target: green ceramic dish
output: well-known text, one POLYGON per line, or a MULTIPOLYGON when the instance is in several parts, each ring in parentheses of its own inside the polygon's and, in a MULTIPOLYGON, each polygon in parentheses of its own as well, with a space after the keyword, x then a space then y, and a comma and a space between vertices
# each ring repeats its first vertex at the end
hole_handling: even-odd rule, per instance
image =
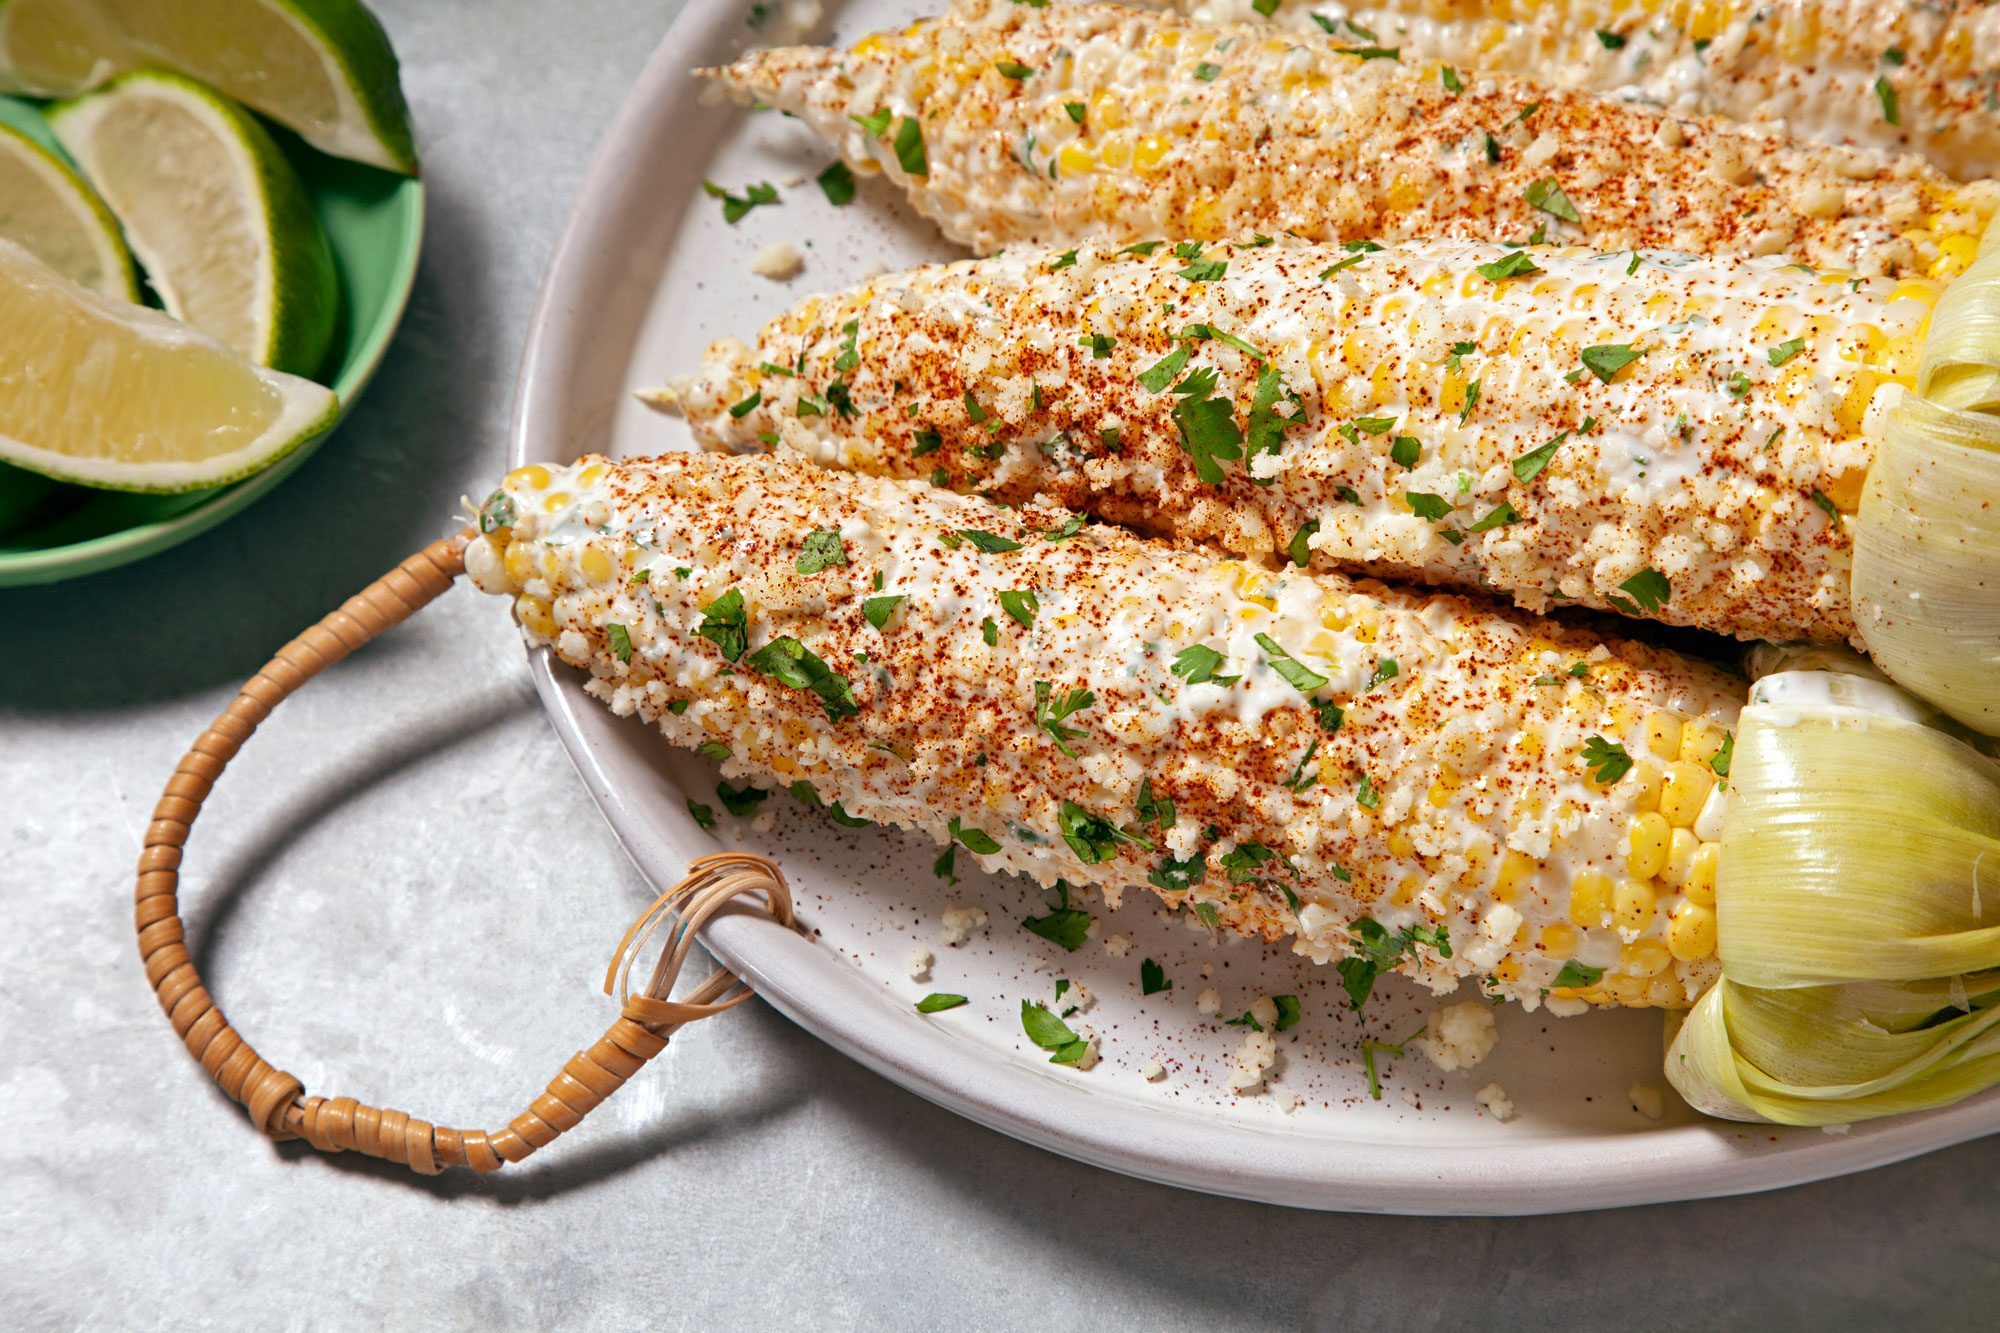
MULTIPOLYGON (((68 486, 0 465, 0 587, 48 583, 106 570, 165 549, 209 529, 276 487, 327 437, 322 434, 251 478, 214 490, 175 495, 125 494, 68 486)), ((375 371, 401 319, 416 272, 423 224, 424 194, 421 181, 323 156, 282 133, 279 139, 302 178, 331 242, 340 279, 342 312, 322 380, 335 390, 345 414, 375 371)), ((31 103, 0 96, 0 121, 52 144, 31 103)))

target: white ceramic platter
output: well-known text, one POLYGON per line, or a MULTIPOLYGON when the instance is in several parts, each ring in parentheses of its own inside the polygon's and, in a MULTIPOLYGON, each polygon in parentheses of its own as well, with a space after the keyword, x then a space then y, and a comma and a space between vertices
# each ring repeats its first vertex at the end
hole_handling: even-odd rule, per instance
MULTIPOLYGON (((743 915, 714 925, 706 942, 781 1012, 860 1062, 915 1092, 1000 1131, 1098 1166, 1199 1190, 1304 1207, 1425 1214, 1549 1212, 1747 1192, 1851 1172, 2000 1130, 2000 1097, 1836 1134, 1702 1121, 1667 1092, 1659 1120, 1634 1108, 1633 1086, 1662 1089, 1660 1017, 1632 1011, 1561 1020, 1504 1007, 1497 1051, 1474 1071, 1444 1074, 1415 1050, 1382 1061, 1381 1099, 1370 1098, 1358 1044, 1364 1036, 1400 1041, 1440 1002, 1396 978, 1384 981, 1364 1023, 1350 1014, 1333 973, 1244 940, 1212 940, 1133 896, 1116 912, 1088 899, 1098 923, 1084 947, 1070 954, 1019 926, 1045 910, 1034 885, 970 874, 953 886, 933 875, 934 845, 887 829, 845 830, 778 794, 747 820, 721 814, 712 766, 669 750, 638 720, 619 720, 584 695, 574 674, 538 654, 532 668, 555 725, 593 795, 645 876, 664 886, 704 852, 741 845, 778 857, 799 894, 804 936, 743 915), (1305 1018, 1280 1038, 1281 1059, 1263 1092, 1233 1095, 1226 1083, 1243 1030, 1223 1024, 1265 994, 1300 995, 1305 1018), (1051 1065, 1020 1029, 1021 1000, 1054 1001, 1059 978, 1091 998, 1070 1022, 1097 1035, 1103 1059, 1087 1072, 1051 1065), (953 904, 983 908, 991 924, 955 948, 942 944, 941 913, 953 904), (970 996, 967 1007, 924 1018, 912 1002, 933 989, 970 996), (1518 1108, 1511 1122, 1496 1121, 1474 1094, 1497 1082, 1518 1108), (1142 997, 1141 961, 1159 962, 1173 989, 1142 997), (718 808, 719 827, 704 832, 689 815, 689 797, 718 808), (908 961, 917 947, 936 955, 928 980, 913 980, 908 961), (1197 1003, 1213 987, 1222 1007, 1211 1017, 1197 1003)), ((509 466, 596 451, 618 456, 688 448, 686 429, 638 403, 633 392, 691 366, 712 337, 745 336, 804 294, 952 252, 876 181, 846 208, 832 207, 812 179, 832 158, 794 121, 722 105, 688 71, 727 60, 761 35, 745 26, 746 4, 698 0, 667 35, 597 154, 542 289, 520 376, 509 466), (734 189, 774 181, 783 201, 727 226, 703 179, 734 189), (805 272, 787 284, 751 275, 752 255, 776 240, 799 245, 805 272)), ((844 5, 811 36, 845 39, 913 17, 912 0, 863 0, 844 5)))

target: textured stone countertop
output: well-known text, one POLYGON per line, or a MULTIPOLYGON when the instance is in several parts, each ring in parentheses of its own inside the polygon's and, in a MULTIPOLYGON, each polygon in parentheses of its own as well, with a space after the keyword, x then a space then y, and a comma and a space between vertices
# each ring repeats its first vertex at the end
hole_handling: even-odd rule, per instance
MULTIPOLYGON (((560 1151, 500 1177, 427 1179, 261 1141, 179 1050, 144 985, 130 938, 130 872, 149 809, 184 746, 276 645, 446 526, 461 492, 482 492, 500 469, 513 373, 539 279, 590 149, 678 5, 671 0, 376 0, 400 50, 426 150, 430 233, 412 307, 380 378, 337 437, 270 498, 206 536, 144 564, 51 589, 1 592, 0 827, 0 1321, 13 1328, 125 1327, 1094 1327, 1741 1328, 1989 1327, 2000 1262, 2000 1147, 1976 1143, 1861 1176, 1763 1196, 1576 1216, 1487 1221, 1313 1215, 1181 1193, 1075 1164, 969 1124, 865 1072, 758 1004, 692 1031, 560 1151)), ((606 1017, 592 974, 646 893, 559 750, 507 626, 463 589, 281 710, 222 784, 192 842, 187 900, 194 947, 231 1016, 315 1090, 366 1092, 453 1124, 489 1124, 511 1114, 606 1017)))

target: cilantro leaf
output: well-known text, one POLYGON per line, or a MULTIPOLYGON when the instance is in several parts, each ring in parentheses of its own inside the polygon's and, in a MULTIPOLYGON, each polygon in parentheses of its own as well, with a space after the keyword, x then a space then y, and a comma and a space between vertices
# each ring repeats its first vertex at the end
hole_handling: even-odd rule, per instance
POLYGON ((1571 432, 1564 431, 1545 443, 1514 459, 1511 466, 1516 479, 1524 484, 1534 480, 1549 464, 1562 444, 1569 438, 1571 432))
POLYGON ((809 533, 802 544, 795 563, 796 572, 807 575, 818 573, 833 567, 846 565, 848 560, 840 533, 832 529, 817 529, 809 533))
POLYGON ((621 623, 611 622, 605 625, 607 645, 615 657, 622 663, 630 663, 633 653, 633 646, 627 626, 621 623))
POLYGON ((929 173, 926 152, 920 123, 914 118, 905 117, 900 123, 892 146, 900 166, 910 176, 927 177, 929 173))
MULTIPOLYGON (((1551 215, 1573 223, 1581 223, 1582 219, 1574 204, 1565 193, 1553 176, 1533 182, 1526 190, 1525 197, 1530 206, 1551 215)), ((1522 119, 1532 112, 1532 108, 1523 113, 1522 119)))
POLYGON ((1617 782, 1632 769, 1633 761, 1623 746, 1600 735, 1594 735, 1586 739, 1582 752, 1586 767, 1591 769, 1593 780, 1602 786, 1609 786, 1617 782))
POLYGON ((1039 606, 1036 594, 1033 589, 1021 590, 1002 590, 997 596, 1005 613, 1025 628, 1032 628, 1039 606))
POLYGON ((1141 981, 1142 995, 1149 995, 1171 990, 1173 983, 1165 978, 1163 967, 1149 957, 1141 962, 1141 981))
POLYGON ((1525 251, 1517 250, 1510 252, 1499 260, 1476 267, 1479 275, 1491 281, 1498 282, 1513 278, 1534 275, 1542 271, 1525 251))
POLYGON ((1605 970, 1601 967, 1592 967, 1581 963, 1573 958, 1565 962, 1552 983, 1556 988, 1585 988, 1595 985, 1601 978, 1605 970))
POLYGON ((915 1007, 919 1013, 931 1014, 945 1011, 969 1004, 967 996, 950 993, 931 993, 916 1002, 915 1007))
POLYGON ((1070 952, 1083 946, 1093 921, 1091 914, 1075 907, 1055 910, 1044 916, 1023 918, 1022 925, 1032 932, 1070 952))
POLYGON ((1600 381, 1609 384, 1618 372, 1645 354, 1626 344, 1604 344, 1584 348, 1581 353, 1582 364, 1600 381))
POLYGON ((866 599, 863 604, 863 614, 868 623, 878 631, 882 631, 887 622, 894 614, 899 605, 905 600, 905 595, 883 595, 866 599))
POLYGON ((854 199, 856 192, 855 177, 845 162, 836 161, 830 165, 816 178, 830 204, 843 207, 854 199))
POLYGON ((1628 578, 1619 585, 1621 589, 1628 593, 1643 611, 1650 613, 1658 610, 1669 602, 1671 595, 1670 581, 1658 571, 1649 567, 1628 578))
POLYGON ((948 834, 951 839, 977 854, 990 855, 998 853, 1000 849, 998 842, 990 835, 976 828, 965 828, 957 817, 951 817, 948 826, 948 834))
POLYGON ((1196 644, 1180 650, 1170 668, 1171 674, 1181 677, 1190 685, 1212 683, 1225 687, 1241 679, 1241 674, 1226 676, 1216 674, 1225 661, 1223 653, 1205 645, 1196 644))
POLYGON ((844 718, 858 715, 859 710, 852 695, 850 680, 830 667, 794 637, 782 636, 771 641, 748 657, 747 665, 789 687, 807 689, 819 697, 830 721, 838 722, 844 718))
POLYGON ((728 812, 737 817, 746 817, 754 813, 758 805, 770 796, 767 791, 748 786, 738 789, 726 783, 717 783, 716 792, 728 812))
POLYGON ((1255 637, 1255 641, 1267 654, 1266 662, 1287 682, 1305 695, 1327 684, 1327 678, 1313 671, 1300 662, 1268 635, 1260 632, 1255 637))
POLYGON ((1414 514, 1427 520, 1436 521, 1449 517, 1451 510, 1450 502, 1435 494, 1422 492, 1405 492, 1404 497, 1414 514))
POLYGON ((1153 393, 1161 393, 1179 375, 1191 356, 1191 347, 1183 343, 1156 364, 1138 376, 1140 384, 1153 393))
POLYGON ((1038 728, 1046 732, 1065 755, 1072 758, 1079 756, 1069 742, 1086 734, 1084 729, 1065 725, 1065 719, 1095 704, 1095 696, 1090 690, 1079 687, 1058 698, 1049 682, 1037 679, 1034 683, 1034 720, 1038 728))
POLYGON ((728 661, 735 662, 741 658, 747 646, 747 630, 744 600, 740 590, 732 588, 703 608, 704 619, 696 630, 697 635, 715 643, 728 661))
POLYGON ((1294 534, 1286 548, 1288 557, 1294 565, 1304 569, 1309 566, 1311 553, 1310 538, 1320 531, 1320 523, 1316 518, 1302 524, 1294 534))

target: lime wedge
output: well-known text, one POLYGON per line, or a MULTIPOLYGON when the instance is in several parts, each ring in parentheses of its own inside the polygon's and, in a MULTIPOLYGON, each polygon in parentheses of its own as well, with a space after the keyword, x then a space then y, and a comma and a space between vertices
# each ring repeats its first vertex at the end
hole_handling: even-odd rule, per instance
POLYGON ((169 492, 216 486, 255 472, 331 426, 339 413, 332 391, 304 379, 258 367, 228 347, 151 308, 99 295, 59 275, 14 244, 0 240, 0 367, 0 460, 63 480, 109 489, 169 492))
POLYGON ((407 174, 417 171, 409 114, 400 89, 397 60, 381 25, 358 0, 0 0, 0 90, 52 97, 79 96, 119 74, 142 67, 169 69, 198 79, 293 129, 321 151, 407 174))
POLYGON ((297 176, 262 126, 233 103, 189 79, 156 71, 139 71, 48 113, 49 122, 71 157, 80 165, 114 213, 168 312, 266 366, 308 376, 320 369, 333 333, 338 291, 328 241, 297 176))
POLYGON ((0 124, 0 237, 17 243, 63 275, 94 291, 132 301, 140 299, 131 262, 115 221, 91 189, 54 154, 26 136, 0 124))

